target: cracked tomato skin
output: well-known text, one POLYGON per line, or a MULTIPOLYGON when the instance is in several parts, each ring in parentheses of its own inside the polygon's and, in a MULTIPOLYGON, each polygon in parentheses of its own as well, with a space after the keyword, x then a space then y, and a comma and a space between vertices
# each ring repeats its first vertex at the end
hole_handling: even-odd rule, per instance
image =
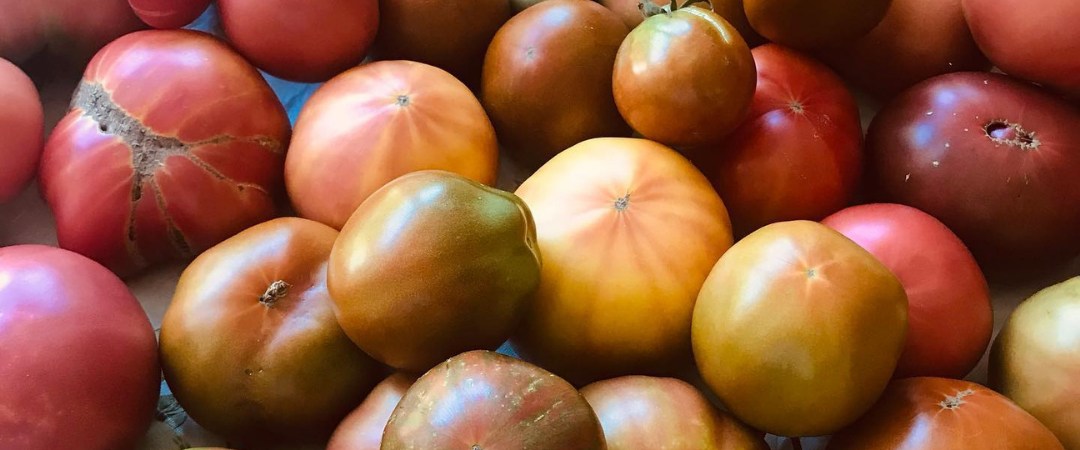
POLYGON ((125 36, 104 48, 87 68, 71 111, 60 121, 47 142, 40 169, 41 190, 56 218, 59 246, 86 255, 124 277, 166 260, 187 259, 245 228, 275 216, 274 200, 282 190, 284 151, 290 132, 285 110, 256 70, 219 40, 206 34, 190 31, 142 31, 125 36))
POLYGON ((1080 142, 1074 135, 1080 124, 1080 110, 1033 85, 1001 74, 966 72, 943 75, 920 83, 897 97, 874 118, 867 135, 868 168, 886 201, 913 206, 936 217, 958 235, 987 270, 1051 264, 1076 256, 1080 251, 1080 182, 1080 142))
POLYGON ((983 386, 966 381, 938 378, 911 378, 892 382, 870 412, 846 429, 834 435, 827 446, 826 450, 896 450, 943 449, 1063 450, 1063 446, 1051 432, 1036 419, 1005 397, 983 386))
POLYGON ((44 124, 43 107, 36 88, 32 80, 15 65, 0 58, 0 96, 3 100, 0 110, 0 133, 3 137, 0 141, 0 158, 3 162, 0 166, 0 203, 4 203, 18 194, 30 181, 36 172, 44 140, 44 124))
POLYGON ((541 368, 517 359, 489 351, 480 350, 460 354, 431 369, 408 390, 389 419, 383 438, 381 450, 440 449, 507 450, 606 450, 606 445, 600 422, 583 396, 568 382, 541 368))

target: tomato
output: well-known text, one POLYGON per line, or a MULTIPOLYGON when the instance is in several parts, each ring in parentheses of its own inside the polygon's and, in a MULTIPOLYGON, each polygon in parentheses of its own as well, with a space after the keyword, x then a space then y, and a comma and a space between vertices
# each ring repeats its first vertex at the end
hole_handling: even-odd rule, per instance
MULTIPOLYGON (((750 26, 745 14, 743 6, 743 0, 719 0, 710 2, 713 10, 731 24, 751 47, 762 44, 763 40, 750 26)), ((644 21, 646 14, 642 11, 645 7, 642 0, 597 0, 603 5, 613 11, 632 29, 644 21)), ((657 6, 670 5, 670 0, 659 0, 652 3, 657 6)))
POLYGON ((289 135, 289 123, 284 108, 258 72, 223 43, 206 34, 192 31, 144 31, 125 36, 106 47, 92 60, 73 99, 71 111, 57 125, 46 144, 39 173, 42 192, 56 218, 59 246, 90 257, 123 276, 167 260, 189 258, 251 225, 271 218, 275 213, 274 197, 281 188, 284 151, 289 135))
POLYGON ((794 437, 826 435, 846 427, 869 409, 888 384, 904 347, 908 305, 901 281, 871 254, 837 232, 815 222, 797 221, 767 225, 738 242, 721 258, 704 283, 694 308, 692 336, 694 354, 703 379, 735 416, 753 427, 775 435, 794 437))
POLYGON ((640 376, 628 376, 596 382, 585 387, 580 391, 598 416, 604 432, 608 450, 768 450, 769 446, 761 437, 726 413, 718 410, 694 387, 681 380, 640 376))
POLYGON ((980 262, 992 270, 1041 266, 1076 256, 1080 251, 1080 208, 1075 208, 1080 199, 1080 142, 1072 137, 1080 121, 1080 110, 1035 87, 997 73, 958 73, 937 77, 915 86, 898 97, 875 117, 868 132, 867 145, 872 172, 885 200, 916 207, 938 218, 961 238, 980 262))
POLYGON ((389 61, 368 64, 351 70, 335 78, 315 92, 301 110, 286 161, 285 180, 291 198, 300 215, 340 229, 360 204, 379 188, 401 175, 418 170, 435 169, 451 171, 488 185, 494 184, 497 175, 498 145, 494 130, 479 102, 465 85, 444 71, 424 64, 405 61, 389 61))
POLYGON ((602 136, 628 136, 631 132, 618 113, 612 94, 611 72, 617 50, 627 33, 627 28, 614 13, 591 1, 577 0, 549 0, 515 16, 499 30, 487 51, 483 69, 481 99, 507 152, 522 164, 535 166, 543 163, 559 152, 586 139, 602 136))
POLYGON ((974 368, 985 352, 993 331, 993 313, 986 280, 974 258, 960 239, 938 220, 916 209, 896 204, 872 204, 848 208, 826 218, 822 223, 847 236, 872 254, 895 274, 904 286, 909 302, 907 343, 897 369, 896 377, 935 376, 962 379, 974 368))
POLYGON ((409 60, 430 64, 447 70, 470 86, 478 86, 484 56, 489 44, 497 31, 511 16, 510 0, 461 0, 435 3, 425 0, 381 0, 379 7, 379 29, 372 51, 376 59, 391 60, 409 60))
POLYGON ((689 146, 710 143, 729 135, 748 115, 755 88, 756 74, 754 60, 746 43, 735 28, 716 13, 699 7, 682 7, 673 12, 657 14, 647 19, 629 34, 619 49, 614 68, 613 83, 615 102, 619 111, 631 127, 646 138, 671 145, 689 146))
POLYGON ((100 265, 74 253, 52 247, 25 245, 0 248, 0 362, 0 448, 16 450, 53 450, 75 446, 88 450, 133 450, 153 420, 159 388, 156 342, 153 327, 138 302, 121 280, 100 265))
POLYGON ((330 0, 308 1, 286 0, 218 0, 222 28, 237 50, 261 69, 275 76, 295 81, 310 82, 324 81, 360 63, 365 57, 374 40, 379 24, 378 0, 330 0))
POLYGON ((1080 276, 1042 290, 1020 305, 1013 313, 997 338, 990 357, 990 383, 995 389, 1010 398, 1049 428, 1069 450, 1080 448, 1080 430, 1077 426, 1080 420, 1080 380, 1080 276))
POLYGON ((126 0, 0 0, 0 53, 0 57, 20 64, 33 56, 43 52, 68 58, 83 64, 99 49, 114 39, 144 26, 126 0))
POLYGON ((382 436, 386 425, 392 413, 410 386, 415 382, 416 378, 402 373, 397 373, 384 380, 374 388, 362 404, 345 418, 338 427, 331 438, 326 450, 380 450, 382 436))
POLYGON ((893 382, 873 409, 855 424, 834 436, 829 443, 827 450, 895 450, 925 448, 952 450, 979 448, 994 448, 1014 450, 1062 450, 1062 446, 1047 428, 1006 398, 984 387, 971 382, 938 378, 913 378, 893 382))
POLYGON ((373 194, 353 213, 335 244, 330 259, 328 284, 339 322, 351 339, 369 354, 391 367, 419 373, 458 353, 476 349, 494 349, 503 343, 520 321, 539 282, 541 261, 536 242, 536 227, 528 207, 517 196, 475 182, 447 171, 421 171, 400 177, 373 194))
POLYGON ((975 41, 994 65, 1009 74, 1055 88, 1074 97, 1080 96, 1080 55, 1077 51, 1080 46, 1080 36, 1073 31, 1080 18, 1080 2, 1069 0, 1052 0, 1033 4, 1018 0, 962 0, 963 12, 971 28, 975 41))
POLYGON ((769 223, 799 219, 818 220, 848 204, 856 192, 862 168, 862 130, 858 106, 843 82, 824 65, 809 57, 775 44, 769 44, 753 50, 758 77, 756 90, 749 117, 731 136, 717 144, 696 150, 699 166, 711 180, 728 207, 737 236, 744 235, 769 223))
POLYGON ((539 290, 525 320, 511 344, 522 356, 581 385, 602 378, 630 374, 670 374, 678 363, 690 361, 690 322, 695 298, 711 267, 732 244, 731 226, 723 203, 703 176, 691 163, 673 150, 645 139, 607 138, 586 141, 558 155, 524 182, 516 192, 528 204, 536 220, 539 249, 544 258, 539 290))
POLYGON ((0 204, 11 200, 30 182, 36 172, 43 145, 44 135, 44 117, 42 104, 35 86, 31 79, 16 66, 4 59, 0 59, 0 98, 5 99, 0 106, 0 135, 4 135, 0 142, 0 158, 3 162, 0 166, 0 204))
POLYGON ((168 29, 186 26, 198 18, 209 6, 211 0, 129 0, 130 5, 137 15, 146 23, 156 28, 168 29))
POLYGON ((519 360, 489 351, 473 351, 453 357, 422 376, 407 392, 391 416, 386 427, 381 449, 389 450, 452 448, 494 450, 602 450, 606 448, 600 424, 587 402, 572 385, 540 368, 519 360))
POLYGON ((800 0, 744 0, 744 7, 749 22, 756 31, 769 40, 791 47, 803 49, 812 49, 839 43, 865 35, 881 22, 887 11, 891 0, 823 0, 812 2, 800 0))
POLYGON ((356 406, 381 376, 379 365, 353 345, 335 320, 333 304, 326 290, 327 260, 338 232, 324 225, 300 218, 282 218, 256 225, 204 252, 184 270, 161 326, 161 357, 165 378, 181 406, 198 424, 231 440, 251 442, 323 442, 339 422, 356 406))
POLYGON ((830 47, 822 52, 825 61, 847 79, 867 89, 879 98, 888 99, 907 87, 941 74, 963 71, 981 71, 989 69, 989 63, 976 45, 963 15, 961 0, 892 0, 884 19, 868 34, 830 47))

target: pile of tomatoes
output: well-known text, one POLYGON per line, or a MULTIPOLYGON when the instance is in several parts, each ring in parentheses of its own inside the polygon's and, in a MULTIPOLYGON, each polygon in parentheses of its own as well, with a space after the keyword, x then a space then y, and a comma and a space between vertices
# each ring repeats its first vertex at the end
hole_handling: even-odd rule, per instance
POLYGON ((313 445, 330 450, 617 450, 768 449, 767 434, 798 448, 810 437, 829 450, 995 448, 1013 450, 1080 450, 1080 276, 1045 288, 1018 307, 996 338, 989 283, 1008 283, 1061 269, 1080 256, 1080 116, 1080 3, 1073 0, 693 0, 671 4, 649 0, 217 0, 221 28, 215 34, 179 29, 203 14, 211 0, 0 0, 0 203, 10 200, 35 178, 56 222, 58 246, 18 245, 0 248, 0 450, 134 450, 154 418, 162 379, 190 418, 239 450, 313 445), (17 64, 44 58, 86 65, 65 117, 48 132, 36 86, 17 64), (125 281, 177 260, 187 264, 157 333, 125 281), (294 81, 323 83, 292 122, 264 74, 294 81), (508 161, 529 175, 511 193, 494 187, 508 161), (989 388, 964 380, 990 349, 989 388), (859 104, 877 112, 865 133, 859 104))

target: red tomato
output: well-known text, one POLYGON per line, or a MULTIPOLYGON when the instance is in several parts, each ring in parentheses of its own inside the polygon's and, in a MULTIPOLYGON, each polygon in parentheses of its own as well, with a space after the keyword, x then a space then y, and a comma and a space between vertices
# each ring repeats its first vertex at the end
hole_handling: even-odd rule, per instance
POLYGON ((848 428, 832 437, 826 450, 900 450, 923 449, 948 450, 986 449, 1031 450, 1064 450, 1061 444, 1044 425, 1003 396, 982 386, 970 382, 938 378, 911 378, 893 382, 870 412, 848 428))
POLYGON ((0 204, 8 201, 21 191, 30 181, 36 172, 43 145, 44 135, 44 120, 42 104, 34 83, 18 67, 4 59, 0 59, 0 100, 0 137, 0 178, 0 204))
POLYGON ((1074 97, 1080 96, 1080 34, 1074 29, 1080 21, 1080 2, 1073 0, 1051 0, 1034 3, 1022 0, 963 0, 963 10, 976 42, 992 63, 1007 73, 1058 89, 1074 97))
POLYGON ((138 302, 121 280, 101 266, 77 254, 51 247, 28 245, 0 248, 0 362, 0 444, 0 448, 15 450, 52 450, 75 447, 87 450, 132 450, 142 437, 153 419, 159 388, 156 339, 150 322, 138 302))
POLYGON ((741 236, 770 223, 800 219, 818 220, 846 206, 855 194, 862 169, 862 130, 857 104, 843 82, 819 61, 776 44, 768 44, 753 50, 758 79, 749 119, 718 145, 695 149, 699 166, 713 183, 729 210, 736 235, 741 236))
POLYGON ((189 24, 199 17, 209 5, 211 0, 128 0, 137 15, 146 23, 156 28, 168 29, 173 28, 179 28, 189 24))
POLYGON ((85 62, 100 48, 114 39, 145 26, 133 12, 127 0, 0 0, 0 57, 19 63, 42 51, 72 58, 78 61, 85 62))
POLYGON ((365 57, 374 40, 379 23, 378 0, 218 0, 223 30, 238 51, 260 68, 273 75, 287 79, 306 82, 324 81, 360 63, 365 57))
POLYGON ((289 136, 289 123, 284 108, 258 72, 224 43, 202 32, 170 30, 136 32, 111 43, 89 65, 68 113, 54 129, 46 145, 40 169, 41 190, 56 218, 59 245, 90 257, 124 276, 165 260, 190 258, 224 239, 275 214, 274 198, 281 188, 285 146, 289 136))
POLYGON ((780 44, 803 49, 818 48, 858 37, 867 33, 881 21, 891 0, 743 0, 748 19, 753 28, 764 37, 780 44))
POLYGON ((872 204, 848 208, 826 218, 821 223, 840 232, 870 252, 899 278, 908 296, 909 314, 907 341, 895 377, 936 376, 961 379, 972 370, 986 351, 993 329, 993 314, 986 281, 974 258, 963 243, 944 225, 936 219, 914 208, 892 204, 872 204))
POLYGON ((1018 269, 1057 262, 1080 254, 1080 175, 1080 141, 1074 137, 1080 122, 1080 110, 1028 83, 999 74, 970 72, 943 75, 917 85, 896 98, 874 118, 867 135, 867 149, 872 172, 886 200, 913 206, 939 219, 960 237, 986 269, 1009 268, 1018 269))
POLYGON ((391 415, 410 386, 417 380, 414 376, 398 373, 387 378, 374 388, 361 405, 346 417, 338 427, 331 438, 326 450, 380 450, 383 432, 391 415))

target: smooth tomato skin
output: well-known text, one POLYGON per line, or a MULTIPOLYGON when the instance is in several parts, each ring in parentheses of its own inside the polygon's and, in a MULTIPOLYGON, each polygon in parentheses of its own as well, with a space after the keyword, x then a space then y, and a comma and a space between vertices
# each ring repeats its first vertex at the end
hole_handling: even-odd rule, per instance
POLYGON ((204 33, 178 30, 155 30, 132 33, 104 47, 87 68, 70 112, 59 122, 47 141, 39 170, 42 193, 56 218, 59 246, 89 256, 124 277, 164 261, 189 258, 245 228, 273 217, 282 182, 284 151, 290 134, 288 118, 282 105, 258 72, 224 43, 204 33))
POLYGON ((207 9, 212 0, 129 0, 131 7, 143 22, 158 29, 171 29, 184 27, 194 21, 207 9))
POLYGON ((361 63, 374 41, 379 25, 379 0, 219 0, 218 4, 223 30, 236 49, 259 68, 278 77, 299 82, 315 82, 324 81, 361 63))
POLYGON ((161 358, 165 378, 180 404, 197 423, 231 440, 249 443, 304 442, 323 442, 340 422, 364 397, 381 377, 381 367, 353 344, 338 325, 326 285, 328 259, 337 233, 334 229, 306 219, 280 218, 251 227, 201 254, 184 270, 161 326, 161 358), (285 282, 284 290, 273 289, 277 282, 285 282))
POLYGON ((588 403, 571 384, 539 367, 514 358, 489 351, 477 350, 455 356, 428 371, 408 390, 391 416, 383 434, 382 450, 477 448, 488 450, 606 450, 604 436, 600 424, 588 403))
POLYGON ((498 144, 493 127, 479 102, 465 85, 443 70, 424 64, 407 61, 387 61, 367 64, 339 75, 323 86, 309 99, 300 113, 285 163, 285 183, 293 203, 300 215, 340 229, 361 203, 382 186, 402 175, 419 170, 443 170, 453 172, 488 185, 495 184, 498 167, 498 144))
POLYGON ((74 442, 82 450, 131 450, 142 439, 154 416, 160 382, 157 358, 157 345, 152 325, 138 302, 121 280, 97 263, 67 250, 35 245, 20 245, 0 249, 0 361, 0 412, 0 448, 24 450, 51 450, 70 447, 74 442))
POLYGON ((959 71, 986 71, 991 65, 976 44, 964 16, 960 0, 892 0, 884 18, 874 29, 864 36, 826 48, 820 54, 828 64, 845 78, 866 89, 879 99, 888 100, 904 89, 935 76, 959 71))
POLYGON ((1047 428, 1004 396, 975 383, 941 378, 910 378, 892 382, 873 409, 853 425, 833 436, 827 446, 826 450, 903 450, 928 448, 943 449, 999 448, 1013 450, 1063 450, 1062 445, 1047 428))
POLYGON ((536 221, 539 247, 544 258, 540 286, 531 307, 511 344, 519 354, 579 385, 609 377, 631 374, 674 374, 679 364, 690 362, 690 320, 697 292, 712 266, 733 243, 727 209, 705 178, 691 163, 672 149, 644 139, 602 138, 583 142, 555 157, 524 182, 515 192, 527 203, 536 221))
POLYGON ((0 0, 0 56, 16 63, 21 63, 33 56, 44 51, 52 55, 62 56, 80 63, 85 63, 98 50, 111 41, 145 26, 134 13, 127 0, 0 0))
POLYGON ((757 68, 757 85, 748 120, 718 144, 697 149, 691 152, 728 207, 737 236, 743 236, 769 223, 799 219, 818 220, 848 205, 857 190, 862 171, 863 135, 858 106, 842 80, 821 63, 808 56, 776 44, 768 44, 752 50, 757 68))
POLYGON ((613 81, 615 102, 619 111, 633 129, 646 138, 669 145, 688 146, 707 144, 723 138, 736 129, 747 117, 755 91, 756 73, 753 57, 746 42, 734 27, 716 13, 699 7, 686 7, 671 13, 652 16, 630 32, 619 49, 614 68, 613 81))
POLYGON ((821 223, 843 234, 871 253, 897 276, 905 289, 909 304, 907 342, 896 371, 895 378, 930 376, 961 379, 968 375, 985 353, 993 331, 993 312, 986 279, 974 258, 960 239, 938 220, 914 208, 895 204, 870 204, 847 208, 825 218, 821 223))
POLYGON ((800 49, 813 49, 839 43, 845 40, 857 38, 871 31, 883 18, 892 0, 825 0, 810 2, 799 0, 744 0, 744 7, 749 22, 756 31, 769 40, 787 46, 800 49))
POLYGON ((989 370, 990 386, 1011 399, 1054 432, 1068 450, 1080 449, 1080 430, 1076 425, 1080 419, 1080 276, 1042 290, 1024 302, 1015 310, 998 336, 991 352, 989 370))
POLYGON ((380 450, 384 430, 391 415, 406 392, 416 380, 414 376, 402 373, 395 373, 378 384, 361 404, 341 422, 332 436, 326 450, 380 450))
POLYGON ((769 446, 758 434, 733 418, 730 414, 719 410, 695 387, 679 379, 642 376, 626 376, 591 383, 580 390, 596 414, 604 431, 608 450, 768 450, 769 446))
POLYGON ((0 141, 0 174, 0 204, 10 200, 18 194, 31 180, 36 173, 44 142, 44 117, 42 104, 33 81, 16 66, 4 59, 0 59, 0 97, 3 101, 0 105, 0 133, 3 137, 0 141))
MULTIPOLYGON (((718 0, 711 3, 711 9, 730 23, 735 28, 751 47, 764 43, 764 39, 751 28, 745 14, 743 6, 743 0, 718 0)), ((646 19, 640 7, 642 0, 599 0, 600 4, 612 10, 632 29, 641 24, 646 19)), ((658 6, 668 5, 671 0, 659 0, 652 2, 658 6)))
POLYGON ((1080 254, 1080 208, 1075 208, 1080 199, 1080 143, 1073 135, 1080 124, 1080 110, 1030 84, 999 74, 966 72, 939 76, 919 84, 899 95, 874 118, 867 135, 868 163, 883 200, 913 206, 937 218, 958 235, 988 271, 1056 263, 1080 254), (987 130, 1007 139, 993 139, 987 130))
POLYGON ((611 72, 617 51, 628 30, 615 14, 593 1, 573 0, 549 0, 541 3, 515 16, 499 30, 487 51, 482 74, 481 99, 494 124, 500 140, 512 158, 524 165, 539 166, 561 151, 587 139, 605 136, 629 136, 631 132, 619 114, 613 97, 611 72))
POLYGON ((735 416, 753 428, 781 436, 798 437, 827 435, 845 427, 869 410, 888 384, 904 347, 908 305, 901 281, 869 253, 839 233, 815 222, 795 221, 769 225, 740 240, 718 261, 701 289, 693 315, 692 342, 698 368, 706 383, 735 416))
POLYGON ((1073 97, 1080 97, 1080 36, 1073 30, 1080 21, 1080 2, 1065 0, 1045 1, 1036 5, 1020 0, 962 0, 964 15, 971 28, 975 41, 994 65, 1011 75, 1051 87, 1073 97))

